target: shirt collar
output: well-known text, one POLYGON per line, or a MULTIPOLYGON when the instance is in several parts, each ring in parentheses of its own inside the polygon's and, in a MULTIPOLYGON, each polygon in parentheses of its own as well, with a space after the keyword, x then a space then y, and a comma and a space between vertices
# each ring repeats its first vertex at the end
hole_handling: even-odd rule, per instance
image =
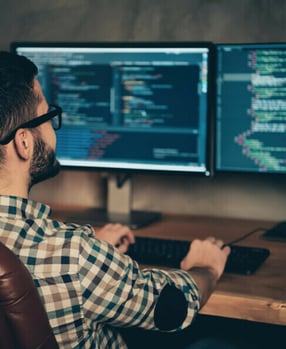
POLYGON ((0 195, 0 216, 10 218, 25 218, 23 219, 32 218, 42 218, 40 219, 47 218, 51 213, 51 208, 44 204, 29 199, 13 196, 0 195))

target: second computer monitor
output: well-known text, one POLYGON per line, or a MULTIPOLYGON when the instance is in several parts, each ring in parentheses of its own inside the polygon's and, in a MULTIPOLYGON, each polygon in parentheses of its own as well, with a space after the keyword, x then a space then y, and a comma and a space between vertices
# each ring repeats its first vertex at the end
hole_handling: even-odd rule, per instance
POLYGON ((223 44, 217 45, 217 68, 216 133, 216 151, 215 162, 217 171, 247 172, 258 173, 286 173, 286 44, 280 43, 261 43, 259 44, 223 44))

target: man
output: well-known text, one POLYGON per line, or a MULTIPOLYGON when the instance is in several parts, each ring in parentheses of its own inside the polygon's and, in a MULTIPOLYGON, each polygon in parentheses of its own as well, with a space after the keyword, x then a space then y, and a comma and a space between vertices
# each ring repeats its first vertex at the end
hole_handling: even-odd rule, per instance
POLYGON ((168 272, 154 269, 140 271, 138 264, 123 253, 127 251, 129 243, 134 243, 134 235, 125 225, 108 225, 95 232, 91 227, 53 221, 50 217, 50 207, 28 199, 32 185, 58 174, 59 164, 55 156, 56 138, 54 130, 60 128, 61 112, 60 107, 49 107, 36 77, 37 69, 34 64, 24 57, 5 52, 0 52, 0 240, 16 253, 29 269, 47 310, 50 322, 60 347, 65 348, 127 348, 116 327, 138 326, 145 329, 162 330, 178 330, 190 325, 197 312, 206 302, 223 272, 230 249, 223 246, 223 242, 212 238, 204 240, 194 240, 187 255, 181 263, 181 269, 168 272))

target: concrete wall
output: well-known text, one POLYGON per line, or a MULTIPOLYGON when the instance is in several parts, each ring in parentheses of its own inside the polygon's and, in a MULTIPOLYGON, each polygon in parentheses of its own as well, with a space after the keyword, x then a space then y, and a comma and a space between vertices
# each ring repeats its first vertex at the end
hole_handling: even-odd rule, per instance
MULTIPOLYGON (((282 0, 8 0, 0 0, 0 49, 8 49, 11 41, 157 41, 208 40, 216 42, 263 42, 268 41, 281 42, 286 41, 286 2, 282 0)), ((137 175, 133 177, 134 187, 133 206, 136 208, 155 209, 169 212, 277 220, 286 219, 286 177, 253 176, 243 175, 218 175, 213 178, 194 178, 190 176, 163 176, 137 175)), ((63 171, 58 177, 35 187, 32 192, 32 198, 51 203, 72 203, 85 205, 100 206, 104 204, 105 191, 102 178, 97 172, 63 171)))

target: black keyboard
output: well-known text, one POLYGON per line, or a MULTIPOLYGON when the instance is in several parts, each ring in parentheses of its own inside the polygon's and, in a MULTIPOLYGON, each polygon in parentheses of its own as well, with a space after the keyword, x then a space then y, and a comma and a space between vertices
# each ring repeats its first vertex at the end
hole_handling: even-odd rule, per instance
MULTIPOLYGON (((154 265, 178 268, 181 261, 188 252, 190 245, 190 241, 165 239, 142 237, 136 237, 136 243, 130 246, 127 254, 137 261, 138 263, 150 265, 154 265)), ((267 249, 259 247, 250 247, 246 246, 230 245, 231 249, 231 252, 226 263, 225 272, 230 273, 249 275, 254 273, 262 264, 271 252, 267 249)))

